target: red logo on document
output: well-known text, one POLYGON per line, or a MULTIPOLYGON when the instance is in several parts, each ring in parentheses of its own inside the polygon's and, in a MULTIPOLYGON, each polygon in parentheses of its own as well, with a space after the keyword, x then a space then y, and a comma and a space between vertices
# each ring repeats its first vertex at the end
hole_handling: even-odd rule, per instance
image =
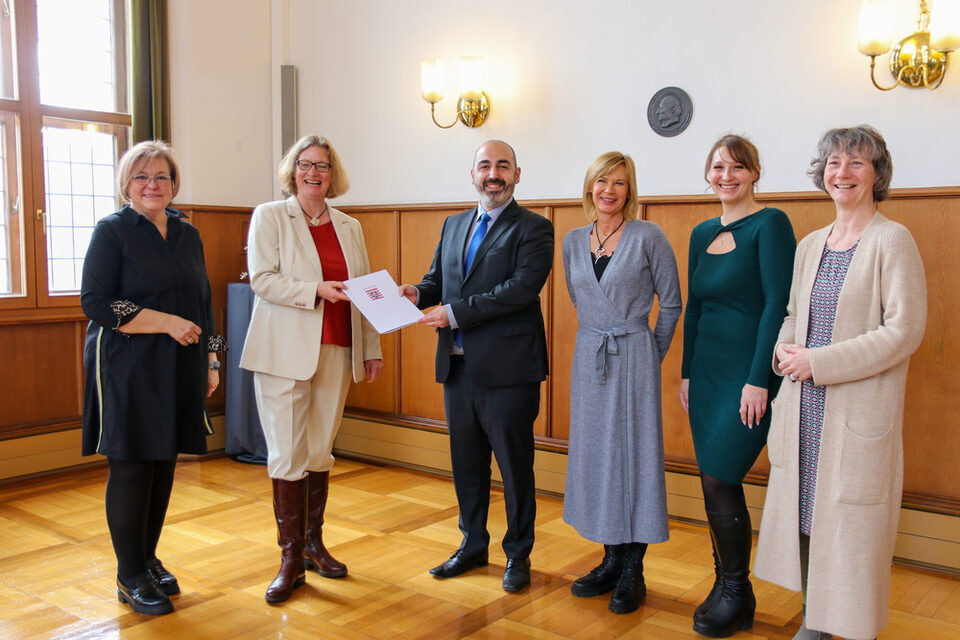
POLYGON ((384 298, 384 296, 378 287, 373 287, 363 290, 371 300, 379 300, 384 298))

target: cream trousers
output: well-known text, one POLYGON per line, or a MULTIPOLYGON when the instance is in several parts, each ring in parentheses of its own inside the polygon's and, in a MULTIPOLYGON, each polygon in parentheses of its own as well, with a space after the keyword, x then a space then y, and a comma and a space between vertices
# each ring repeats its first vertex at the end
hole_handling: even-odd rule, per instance
POLYGON ((254 387, 260 419, 268 450, 267 472, 271 478, 293 481, 306 477, 308 471, 328 471, 334 463, 332 452, 333 442, 339 428, 351 378, 350 348, 324 344, 321 348, 317 370, 311 379, 300 381, 258 372, 254 374, 254 387))

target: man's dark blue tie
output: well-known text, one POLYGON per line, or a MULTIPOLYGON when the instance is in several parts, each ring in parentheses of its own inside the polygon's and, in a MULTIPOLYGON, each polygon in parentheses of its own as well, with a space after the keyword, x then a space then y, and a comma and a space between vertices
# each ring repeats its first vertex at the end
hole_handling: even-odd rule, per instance
POLYGON ((464 273, 468 273, 477 250, 486 234, 490 217, 485 211, 481 216, 478 224, 474 231, 473 235, 467 249, 464 273))
MULTIPOLYGON (((469 272, 470 267, 477 251, 482 241, 486 234, 490 217, 485 211, 481 216, 478 224, 475 229, 472 237, 468 246, 465 260, 464 275, 469 272)), ((454 329, 454 339, 457 347, 462 349, 462 337, 459 329, 454 329)))

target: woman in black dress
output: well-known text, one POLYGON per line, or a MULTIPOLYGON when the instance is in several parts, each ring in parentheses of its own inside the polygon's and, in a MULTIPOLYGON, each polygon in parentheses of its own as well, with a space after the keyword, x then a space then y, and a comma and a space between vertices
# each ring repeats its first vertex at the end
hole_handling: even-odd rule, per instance
POLYGON ((102 454, 108 458, 110 470, 105 497, 107 521, 118 563, 117 582, 118 598, 139 613, 164 614, 174 610, 168 596, 181 591, 176 579, 155 556, 173 482, 178 453, 205 454, 207 436, 211 431, 204 400, 219 384, 217 353, 225 350, 223 338, 215 334, 210 288, 199 234, 182 213, 167 207, 178 191, 178 168, 168 144, 156 140, 137 144, 121 158, 118 169, 118 191, 125 207, 96 224, 84 262, 81 290, 81 308, 90 319, 84 353, 86 380, 83 422, 83 455, 102 454))

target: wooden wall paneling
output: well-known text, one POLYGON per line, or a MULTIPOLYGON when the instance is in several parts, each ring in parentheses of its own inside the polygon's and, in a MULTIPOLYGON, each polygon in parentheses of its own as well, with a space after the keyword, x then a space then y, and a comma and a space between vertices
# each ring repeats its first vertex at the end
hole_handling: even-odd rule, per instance
MULTIPOLYGON (((435 363, 436 343, 435 330, 423 325, 414 325, 400 331, 400 356, 401 370, 400 377, 401 405, 400 414, 404 416, 415 416, 442 425, 445 421, 443 403, 442 386, 435 382, 435 363)), ((428 271, 432 262, 444 219, 462 209, 418 209, 413 206, 400 211, 400 267, 398 284, 417 284, 428 271)))
MULTIPOLYGON (((796 199, 772 196, 760 199, 763 205, 781 209, 786 213, 793 226, 796 238, 798 242, 807 235, 832 223, 835 218, 835 208, 831 200, 824 194, 822 199, 796 199)), ((718 207, 717 216, 721 212, 718 207)))
MULTIPOLYGON (((204 246, 204 255, 212 292, 212 301, 217 332, 221 335, 226 335, 227 283, 241 282, 241 275, 247 271, 246 252, 246 236, 252 209, 232 207, 191 206, 183 209, 192 224, 199 230, 204 246)), ((221 372, 221 384, 207 402, 210 413, 222 413, 225 407, 225 382, 229 372, 225 367, 221 372)), ((233 348, 243 348, 234 344, 233 348)))
POLYGON ((82 416, 84 399, 85 376, 84 367, 84 352, 86 333, 89 321, 85 320, 72 322, 72 326, 74 334, 74 343, 76 346, 73 353, 73 366, 76 378, 79 382, 79 392, 76 396, 75 415, 82 416))
MULTIPOLYGON (((679 392, 683 346, 683 316, 681 316, 670 348, 661 366, 661 385, 665 459, 670 467, 677 469, 695 469, 696 462, 688 418, 679 401, 679 392)), ((687 276, 689 236, 692 228, 704 220, 720 215, 720 205, 708 202, 699 202, 690 204, 666 203, 645 205, 645 218, 659 225, 664 232, 674 250, 677 261, 683 304, 687 302, 687 276)))
MULTIPOLYGON (((539 439, 551 440, 557 438, 553 434, 553 427, 550 419, 553 400, 551 390, 551 378, 553 371, 553 363, 548 359, 549 374, 546 380, 540 387, 540 410, 534 425, 534 436, 539 439)), ((554 265, 540 293, 541 310, 543 315, 549 356, 552 332, 551 310, 552 306, 552 283, 556 277, 556 270, 554 265)), ((552 220, 553 208, 548 206, 524 205, 531 210, 552 220)), ((555 228, 555 255, 561 238, 555 228)))
POLYGON ((83 391, 83 377, 77 365, 78 354, 82 354, 86 321, 68 321, 27 324, 0 325, 0 351, 3 355, 3 391, 4 401, 0 403, 0 438, 24 436, 80 426, 83 391))
POLYGON ((552 324, 550 361, 551 375, 549 380, 551 392, 551 434, 553 438, 565 441, 569 439, 570 402, 570 384, 572 361, 578 324, 575 307, 569 297, 563 265, 562 250, 563 239, 570 231, 587 223, 582 206, 578 204, 569 204, 565 206, 555 206, 552 210, 556 236, 556 244, 551 291, 552 303, 551 326, 552 324))
MULTIPOLYGON (((660 399, 661 407, 670 395, 671 388, 669 384, 679 384, 678 380, 680 375, 679 362, 675 357, 671 362, 677 362, 677 371, 664 370, 662 362, 660 368, 660 399), (665 380, 668 387, 664 388, 665 380)), ((683 347, 683 335, 681 331, 683 324, 683 316, 682 311, 674 328, 673 338, 668 349, 667 354, 671 353, 679 347, 682 353, 683 347)), ((656 298, 650 306, 650 315, 647 321, 648 326, 652 329, 657 326, 657 321, 660 317, 660 299, 656 298)), ((645 203, 640 203, 640 210, 637 215, 642 220, 648 220, 649 206, 645 203)), ((679 272, 679 261, 674 245, 670 244, 673 251, 674 260, 678 260, 677 267, 678 271, 677 276, 679 280, 683 277, 679 272)), ((681 290, 681 304, 686 301, 681 290)), ((660 412, 661 420, 663 416, 662 408, 660 412)), ((678 397, 675 393, 673 397, 678 397)))
POLYGON ((960 288, 960 252, 955 241, 960 237, 960 197, 949 199, 895 199, 878 206, 885 215, 906 225, 917 243, 925 268, 928 311, 924 340, 910 362, 904 413, 904 479, 905 503, 924 503, 932 496, 952 496, 960 499, 960 475, 955 472, 960 456, 960 439, 957 434, 960 417, 960 378, 956 374, 956 364, 960 358, 960 306, 956 293, 960 288))
MULTIPOLYGON (((552 390, 552 377, 554 372, 552 359, 553 347, 553 311, 554 305, 553 284, 558 276, 555 261, 551 262, 551 270, 539 294, 544 325, 548 356, 548 373, 546 379, 540 386, 540 403, 538 415, 534 425, 535 447, 552 448, 558 444, 566 452, 566 437, 559 441, 554 434, 555 428, 552 418, 553 404, 556 400, 552 390)), ((547 218, 554 224, 554 207, 546 206, 541 209, 531 208, 547 218)), ((554 226, 554 256, 561 240, 554 226)))
MULTIPOLYGON (((348 408, 392 414, 400 413, 399 390, 399 364, 397 355, 399 350, 399 331, 386 335, 382 335, 380 339, 384 365, 380 378, 374 383, 361 382, 352 384, 347 400, 348 408)), ((385 268, 396 281, 399 274, 399 211, 352 211, 348 214, 357 219, 363 228, 364 236, 372 273, 385 268)))

